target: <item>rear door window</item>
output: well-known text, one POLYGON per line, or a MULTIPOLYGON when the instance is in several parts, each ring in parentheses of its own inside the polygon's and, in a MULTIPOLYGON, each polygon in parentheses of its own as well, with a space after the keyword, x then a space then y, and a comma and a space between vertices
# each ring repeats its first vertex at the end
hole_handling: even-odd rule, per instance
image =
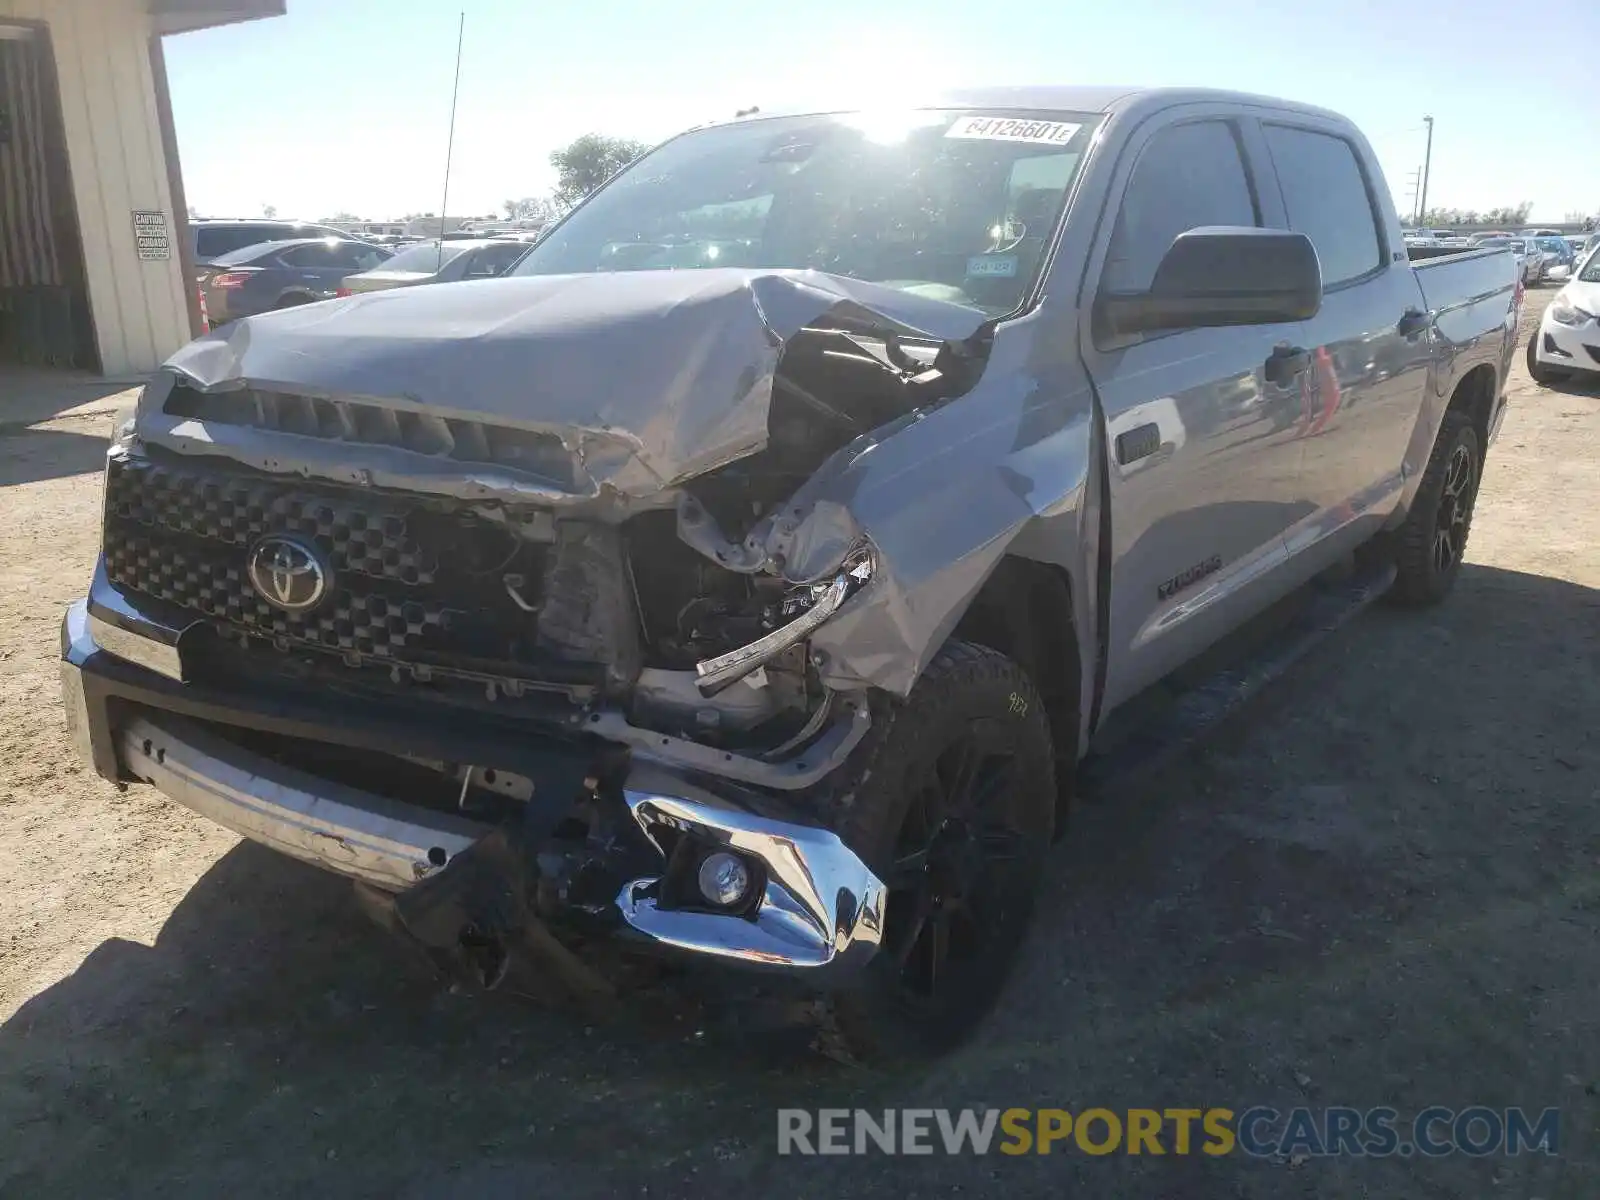
POLYGON ((462 276, 466 279, 477 279, 497 277, 520 258, 527 251, 527 246, 520 243, 506 243, 508 244, 483 247, 476 251, 471 262, 467 266, 462 276))
POLYGON ((278 258, 285 264, 292 267, 306 269, 331 269, 345 265, 345 261, 337 246, 330 246, 320 243, 311 243, 285 249, 278 258))
POLYGON ((1175 239, 1182 233, 1203 226, 1258 226, 1259 214, 1236 133, 1230 122, 1210 119, 1174 126, 1156 133, 1141 152, 1125 192, 1110 242, 1101 286, 1114 293, 1137 293, 1149 290, 1159 263, 1175 239))
POLYGON ((371 270, 387 262, 393 256, 389 250, 376 246, 354 243, 346 243, 342 245, 343 264, 357 271, 371 270))
POLYGON ((196 255, 203 259, 212 259, 247 246, 293 237, 293 226, 272 224, 253 224, 249 225, 205 225, 196 227, 196 255))
POLYGON ((1374 205, 1355 147, 1343 137, 1303 128, 1269 124, 1263 127, 1284 199, 1290 228, 1309 237, 1318 252, 1325 287, 1334 287, 1373 272, 1383 265, 1382 244, 1374 205))
POLYGON ((343 270, 353 272, 370 270, 387 261, 390 256, 387 251, 358 242, 340 240, 329 242, 308 244, 287 252, 284 256, 286 262, 307 268, 343 270))
POLYGON ((437 240, 413 245, 401 250, 384 265, 385 269, 400 272, 434 273, 467 249, 459 243, 444 242, 442 246, 437 240))

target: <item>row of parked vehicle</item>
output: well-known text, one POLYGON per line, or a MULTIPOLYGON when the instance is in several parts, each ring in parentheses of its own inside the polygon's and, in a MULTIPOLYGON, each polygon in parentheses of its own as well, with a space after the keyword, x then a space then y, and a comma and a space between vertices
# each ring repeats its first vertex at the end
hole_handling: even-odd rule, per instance
POLYGON ((1600 234, 1566 235, 1554 229, 1526 229, 1519 232, 1489 231, 1466 235, 1444 229, 1416 229, 1406 232, 1405 239, 1409 247, 1457 249, 1482 248, 1507 248, 1518 257, 1524 284, 1532 286, 1553 278, 1570 276, 1576 263, 1600 241, 1600 234))
POLYGON ((260 313, 357 293, 424 284, 498 277, 527 252, 532 240, 522 233, 487 236, 448 234, 443 238, 388 245, 356 238, 328 226, 276 221, 198 221, 192 227, 197 284, 203 317, 212 326, 260 313))

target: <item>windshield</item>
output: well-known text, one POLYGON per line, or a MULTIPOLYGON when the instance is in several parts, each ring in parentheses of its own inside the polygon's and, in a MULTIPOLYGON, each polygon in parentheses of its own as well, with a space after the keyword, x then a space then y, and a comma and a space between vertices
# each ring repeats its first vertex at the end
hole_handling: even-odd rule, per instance
POLYGON ((1524 253, 1527 249, 1527 245, 1525 241, 1518 239, 1509 239, 1505 243, 1518 253, 1524 253))
POLYGON ((511 273, 516 275, 725 267, 813 269, 884 284, 1002 314, 1019 309, 1037 275, 1093 127, 1095 116, 925 110, 894 115, 850 114, 764 119, 692 132, 663 144, 586 202, 533 248, 511 273))
POLYGON ((1600 283, 1600 247, 1591 251, 1578 276, 1579 280, 1583 282, 1589 282, 1600 283))
POLYGON ((399 252, 380 265, 381 270, 388 272, 415 272, 432 274, 443 265, 471 247, 463 243, 445 242, 442 247, 438 241, 430 241, 411 246, 399 252))

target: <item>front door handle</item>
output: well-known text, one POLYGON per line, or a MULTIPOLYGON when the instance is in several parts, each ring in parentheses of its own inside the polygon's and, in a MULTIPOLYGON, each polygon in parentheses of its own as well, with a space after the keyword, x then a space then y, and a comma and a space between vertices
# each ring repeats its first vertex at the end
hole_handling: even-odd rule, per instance
POLYGON ((1400 335, 1409 338, 1421 333, 1427 329, 1430 323, 1430 319, 1427 313, 1414 308, 1406 310, 1400 319, 1397 328, 1400 335))
POLYGON ((1311 353, 1303 347, 1281 345, 1274 348, 1264 364, 1264 376, 1269 382, 1279 386, 1285 386, 1306 370, 1310 363, 1311 353))

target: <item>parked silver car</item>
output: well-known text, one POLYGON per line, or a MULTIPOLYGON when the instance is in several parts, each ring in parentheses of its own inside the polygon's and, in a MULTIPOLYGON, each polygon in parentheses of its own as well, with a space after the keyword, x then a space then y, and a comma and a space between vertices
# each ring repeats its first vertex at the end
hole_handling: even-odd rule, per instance
POLYGON ((1512 252, 1516 258, 1521 279, 1525 286, 1534 286, 1545 281, 1547 269, 1545 256, 1530 239, 1499 236, 1491 236, 1477 239, 1473 248, 1494 249, 1503 248, 1512 252))
POLYGON ((401 248, 393 257, 369 270, 350 274, 343 279, 337 291, 339 297, 412 286, 499 277, 515 264, 527 250, 527 245, 517 241, 482 238, 424 242, 401 248))

